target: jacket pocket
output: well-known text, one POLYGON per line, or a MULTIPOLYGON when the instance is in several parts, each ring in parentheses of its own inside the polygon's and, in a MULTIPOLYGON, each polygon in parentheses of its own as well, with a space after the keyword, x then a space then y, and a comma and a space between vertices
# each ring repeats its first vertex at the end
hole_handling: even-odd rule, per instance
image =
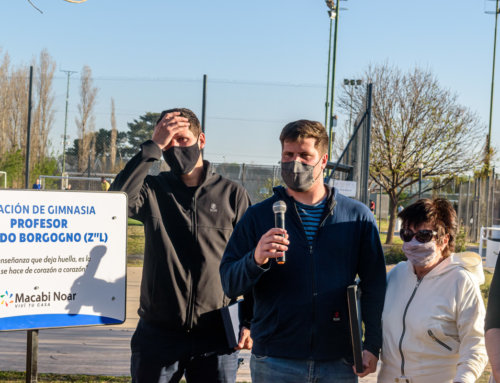
POLYGON ((435 335, 432 331, 432 330, 429 329, 427 332, 428 334, 435 342, 443 347, 449 351, 452 351, 452 347, 451 347, 447 344, 441 340, 437 337, 435 335))

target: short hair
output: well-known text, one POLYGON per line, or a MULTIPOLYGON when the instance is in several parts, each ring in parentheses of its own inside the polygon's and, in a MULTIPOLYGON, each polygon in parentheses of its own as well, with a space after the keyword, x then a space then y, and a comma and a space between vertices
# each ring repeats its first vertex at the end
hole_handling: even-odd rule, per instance
POLYGON ((449 238, 447 247, 441 252, 446 259, 455 249, 455 242, 457 227, 457 215, 451 203, 445 199, 440 198, 434 199, 421 199, 405 208, 397 215, 402 221, 403 227, 408 227, 409 225, 418 226, 424 223, 430 223, 437 232, 437 243, 442 244, 443 237, 448 234, 449 238))
POLYGON ((283 149, 284 141, 298 141, 307 138, 315 138, 315 147, 322 156, 327 152, 329 139, 325 127, 320 122, 307 120, 298 120, 287 124, 282 130, 279 138, 283 149))
POLYGON ((196 115, 190 109, 184 108, 174 108, 162 111, 160 116, 157 121, 157 125, 167 113, 180 112, 180 116, 187 118, 189 122, 189 128, 193 133, 195 137, 199 137, 199 136, 202 131, 200 122, 196 115))

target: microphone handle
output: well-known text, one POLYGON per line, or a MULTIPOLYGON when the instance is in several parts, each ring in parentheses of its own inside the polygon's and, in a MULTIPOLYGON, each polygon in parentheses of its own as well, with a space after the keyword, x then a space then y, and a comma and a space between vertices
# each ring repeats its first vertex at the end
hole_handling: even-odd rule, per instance
MULTIPOLYGON (((283 213, 275 213, 275 227, 285 229, 285 214, 283 213)), ((281 265, 286 263, 286 256, 285 252, 283 252, 283 256, 279 257, 276 258, 276 263, 281 265)))

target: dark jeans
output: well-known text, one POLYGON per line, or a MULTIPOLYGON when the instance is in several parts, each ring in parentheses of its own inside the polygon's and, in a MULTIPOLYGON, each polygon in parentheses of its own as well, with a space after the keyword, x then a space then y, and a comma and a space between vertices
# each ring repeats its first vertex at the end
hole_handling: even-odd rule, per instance
POLYGON ((132 353, 131 362, 132 383, 178 383, 184 375, 188 383, 235 383, 238 365, 238 353, 221 347, 222 342, 213 340, 212 334, 198 333, 179 333, 166 331, 140 320, 131 342, 132 353))
POLYGON ((358 382, 357 376, 355 375, 351 364, 344 359, 340 359, 332 361, 321 361, 290 359, 263 356, 259 356, 252 354, 250 362, 251 375, 253 383, 350 383, 354 383, 358 382))

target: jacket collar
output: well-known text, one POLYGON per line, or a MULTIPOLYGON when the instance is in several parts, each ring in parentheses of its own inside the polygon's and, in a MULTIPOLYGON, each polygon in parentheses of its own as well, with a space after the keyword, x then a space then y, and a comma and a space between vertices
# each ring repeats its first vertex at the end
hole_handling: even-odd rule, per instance
MULTIPOLYGON (((326 203, 327 211, 332 214, 337 202, 336 200, 337 194, 337 190, 329 185, 325 184, 327 191, 326 203)), ((291 205, 295 203, 295 201, 292 197, 287 194, 285 187, 281 186, 277 186, 273 188, 274 196, 274 200, 284 200, 286 203, 291 205)))
MULTIPOLYGON (((198 188, 206 184, 207 183, 214 177, 215 173, 215 166, 207 160, 203 160, 203 164, 204 172, 200 183, 198 186, 198 188)), ((169 179, 176 184, 182 186, 187 187, 181 179, 181 178, 170 171, 163 173, 166 174, 169 179)))
MULTIPOLYGON (((455 268, 460 267, 468 271, 475 281, 480 285, 485 282, 482 266, 482 260, 479 254, 471 252, 466 252, 462 253, 454 253, 445 259, 443 260, 423 277, 427 279, 433 278, 446 273, 455 268)), ((416 276, 413 266, 410 261, 406 261, 408 272, 416 276)))

